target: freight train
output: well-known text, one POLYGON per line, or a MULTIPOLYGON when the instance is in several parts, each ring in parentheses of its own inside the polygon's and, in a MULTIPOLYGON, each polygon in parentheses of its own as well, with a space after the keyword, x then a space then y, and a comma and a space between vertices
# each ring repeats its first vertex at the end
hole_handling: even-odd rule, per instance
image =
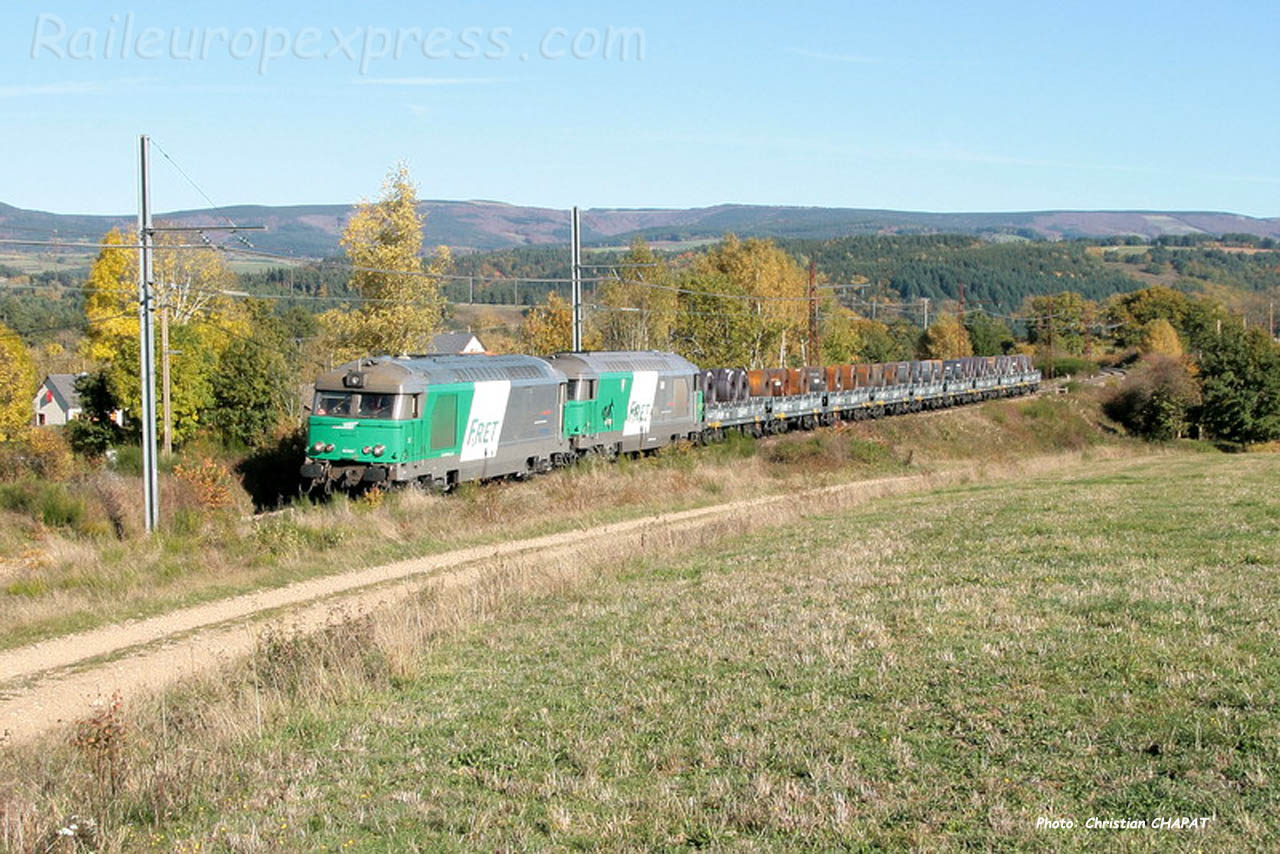
POLYGON ((732 430, 758 436, 870 418, 1030 393, 1039 387, 1041 375, 1023 355, 761 370, 729 369, 704 370, 672 352, 565 352, 545 358, 523 355, 450 355, 380 356, 348 363, 318 378, 308 428, 306 460, 300 471, 306 488, 319 492, 414 484, 445 491, 467 481, 525 477, 571 463, 586 455, 646 454, 680 441, 713 442, 732 430))

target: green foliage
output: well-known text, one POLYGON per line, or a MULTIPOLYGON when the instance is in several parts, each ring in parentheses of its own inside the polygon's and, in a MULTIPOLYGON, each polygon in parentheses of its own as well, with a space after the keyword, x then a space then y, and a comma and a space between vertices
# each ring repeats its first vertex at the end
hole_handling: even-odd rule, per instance
POLYGON ((100 457, 110 448, 122 441, 124 430, 111 419, 112 414, 119 406, 111 390, 110 377, 104 369, 78 377, 75 385, 82 407, 81 415, 69 423, 65 428, 68 441, 75 452, 88 457, 100 457))
POLYGON ((77 528, 84 522, 86 511, 83 499, 73 494, 67 485, 46 480, 27 480, 9 484, 0 484, 0 509, 27 514, 47 526, 57 528, 77 528))
POLYGON ((1028 317, 1028 339, 1030 343, 1047 347, 1056 353, 1082 354, 1087 330, 1097 317, 1097 306, 1077 292, 1065 291, 1056 294, 1029 297, 1024 307, 1024 312, 1028 317))
POLYGON ((967 313, 965 320, 965 327, 968 332, 974 355, 981 356, 1004 355, 1012 352, 1016 342, 1007 324, 1001 319, 993 317, 984 312, 976 311, 967 313))
POLYGON ((896 321, 891 325, 875 320, 862 319, 856 326, 861 341, 857 361, 874 362, 885 362, 906 360, 914 357, 918 340, 918 329, 903 321, 896 321))
POLYGON ((293 351, 291 334, 302 321, 292 316, 278 317, 265 302, 252 302, 247 307, 253 332, 252 336, 236 336, 221 354, 212 382, 213 405, 207 421, 225 441, 251 447, 262 445, 283 418, 296 391, 291 381, 297 374, 289 365, 285 354, 293 351))
POLYGON ((1088 252, 1089 244, 1076 241, 991 243, 964 235, 895 236, 850 237, 824 241, 784 241, 783 246, 799 257, 815 257, 820 270, 835 281, 852 281, 862 275, 873 281, 885 281, 897 296, 908 303, 926 297, 937 303, 957 299, 963 284, 967 303, 1007 312, 1019 308, 1030 295, 1057 293, 1067 287, 1095 300, 1134 289, 1135 281, 1123 272, 1115 271, 1088 252))
POLYGON ((732 234, 694 259, 680 286, 686 291, 681 296, 673 344, 680 353, 699 365, 760 367, 805 362, 811 354, 803 353, 808 312, 803 297, 807 289, 807 276, 796 261, 771 241, 758 239, 740 240, 732 234))
POLYGON ((1242 443, 1258 443, 1280 439, 1280 348, 1259 330, 1244 331, 1231 327, 1208 342, 1202 351, 1200 362, 1203 404, 1200 421, 1211 435, 1219 439, 1242 443))
POLYGON ((223 353, 212 381, 213 404, 209 416, 209 424, 228 441, 252 447, 264 442, 281 417, 289 390, 287 365, 280 351, 270 343, 251 339, 240 339, 232 342, 223 353))

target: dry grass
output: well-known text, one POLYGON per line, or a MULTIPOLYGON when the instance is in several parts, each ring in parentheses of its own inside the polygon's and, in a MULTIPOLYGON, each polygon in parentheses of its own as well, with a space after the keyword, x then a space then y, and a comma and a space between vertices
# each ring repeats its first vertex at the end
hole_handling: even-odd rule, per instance
POLYGON ((321 634, 269 633, 248 662, 126 709, 115 794, 104 755, 58 742, 6 752, 0 763, 4 839, 13 850, 35 851, 61 827, 91 819, 98 850, 469 850, 715 848, 750 849, 1272 850, 1280 834, 1273 776, 1280 754, 1276 715, 1280 660, 1272 646, 1280 550, 1273 455, 1196 455, 1119 465, 1094 463, 1071 474, 897 496, 851 510, 836 493, 785 510, 781 529, 747 517, 692 529, 652 530, 641 554, 631 542, 494 567, 478 584, 434 587, 408 606, 371 614, 339 614, 321 634), (1212 815, 1205 831, 1036 831, 1039 815, 1073 819, 1212 815))

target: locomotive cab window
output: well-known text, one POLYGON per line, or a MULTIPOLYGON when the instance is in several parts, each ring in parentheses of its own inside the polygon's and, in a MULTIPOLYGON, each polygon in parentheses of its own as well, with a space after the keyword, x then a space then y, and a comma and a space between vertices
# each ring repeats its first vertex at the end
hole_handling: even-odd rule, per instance
POLYGON ((316 416, 345 417, 353 415, 354 394, 346 392, 317 391, 315 398, 313 412, 316 416))
POLYGON ((357 417, 373 419, 388 420, 395 418, 395 407, 397 395, 384 393, 372 393, 366 392, 359 395, 359 400, 357 408, 357 417))

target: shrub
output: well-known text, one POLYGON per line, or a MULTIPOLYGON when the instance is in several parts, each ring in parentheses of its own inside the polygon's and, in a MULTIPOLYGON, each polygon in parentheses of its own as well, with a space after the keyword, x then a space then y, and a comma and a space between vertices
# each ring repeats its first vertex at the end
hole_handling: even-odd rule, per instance
POLYGON ((1138 368, 1130 373, 1124 383, 1104 405, 1106 414, 1136 434, 1155 441, 1167 441, 1182 437, 1187 429, 1190 411, 1199 403, 1200 395, 1194 379, 1182 361, 1166 356, 1151 356, 1141 362, 1138 368))
POLYGON ((86 509, 83 499, 70 493, 64 484, 50 482, 28 480, 22 482, 0 485, 0 508, 26 514, 50 527, 79 528, 85 519, 86 509))
POLYGON ((61 432, 52 428, 30 430, 25 439, 28 458, 28 465, 32 473, 46 480, 57 481, 66 480, 72 473, 74 462, 71 448, 61 432))
POLYGON ((227 468, 213 459, 205 457, 199 465, 176 464, 174 468, 174 476, 192 491, 199 506, 207 510, 220 510, 228 508, 232 505, 232 478, 227 468))

